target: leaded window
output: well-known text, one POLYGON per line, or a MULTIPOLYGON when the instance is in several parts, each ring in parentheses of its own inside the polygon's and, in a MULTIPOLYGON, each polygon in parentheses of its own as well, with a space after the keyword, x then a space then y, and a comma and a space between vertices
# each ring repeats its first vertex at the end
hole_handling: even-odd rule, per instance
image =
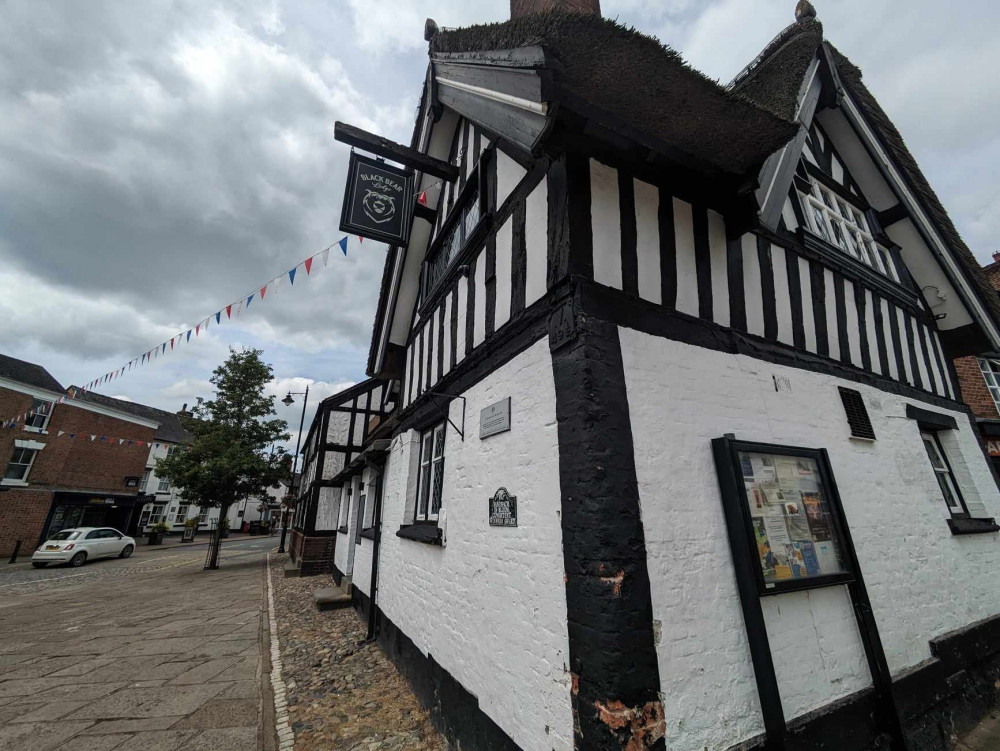
POLYGON ((838 247, 845 253, 891 279, 898 281, 898 275, 888 251, 875 240, 865 216, 862 211, 826 186, 814 180, 810 180, 810 193, 799 192, 809 230, 824 240, 838 247))
POLYGON ((428 520, 437 518, 442 504, 443 474, 445 443, 445 424, 442 423, 424 432, 421 436, 416 520, 428 520))

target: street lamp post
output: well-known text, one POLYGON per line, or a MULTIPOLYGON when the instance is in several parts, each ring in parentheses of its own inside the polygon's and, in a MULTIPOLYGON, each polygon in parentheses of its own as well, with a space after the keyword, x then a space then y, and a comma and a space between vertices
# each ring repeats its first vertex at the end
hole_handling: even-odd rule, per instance
MULTIPOLYGON (((307 384, 305 392, 288 392, 286 396, 282 401, 286 406, 291 406, 294 402, 293 395, 304 395, 302 412, 300 422, 300 429, 297 436, 296 452, 293 458, 292 476, 290 487, 292 497, 297 498, 298 487, 295 478, 298 454, 300 448, 301 436, 304 425, 304 419, 308 398, 309 388, 307 384)), ((282 529, 278 552, 285 553, 285 547, 288 519, 288 512, 287 508, 283 512, 283 516, 282 529)))

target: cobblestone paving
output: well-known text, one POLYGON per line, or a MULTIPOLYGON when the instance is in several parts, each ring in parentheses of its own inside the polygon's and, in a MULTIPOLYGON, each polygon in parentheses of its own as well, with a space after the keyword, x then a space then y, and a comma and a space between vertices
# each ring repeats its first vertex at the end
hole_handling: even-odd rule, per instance
POLYGON ((0 751, 201 751, 248 751, 262 747, 265 740, 261 725, 261 623, 263 586, 262 563, 266 548, 259 545, 240 551, 224 551, 221 571, 202 572, 205 549, 127 560, 97 561, 80 569, 55 568, 5 572, 0 589, 0 751))
POLYGON ((443 751, 449 746, 435 730, 404 679, 376 644, 361 645, 367 626, 352 608, 320 613, 314 608, 312 592, 330 581, 324 576, 284 579, 280 574, 286 556, 271 556, 276 613, 289 715, 295 735, 295 751, 326 751, 330 749, 353 751, 396 750, 443 751))

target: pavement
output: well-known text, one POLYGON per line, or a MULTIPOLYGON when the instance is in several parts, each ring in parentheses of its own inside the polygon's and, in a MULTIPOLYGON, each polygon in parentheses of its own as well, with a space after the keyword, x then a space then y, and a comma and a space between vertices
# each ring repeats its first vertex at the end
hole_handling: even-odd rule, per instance
POLYGON ((35 570, 27 564, 0 565, 0 751, 175 751, 273 750, 273 703, 267 682, 270 641, 266 617, 264 555, 278 544, 271 537, 247 537, 223 545, 219 571, 202 571, 208 546, 186 544, 183 549, 140 546, 132 558, 96 560, 80 568, 49 567, 35 570))

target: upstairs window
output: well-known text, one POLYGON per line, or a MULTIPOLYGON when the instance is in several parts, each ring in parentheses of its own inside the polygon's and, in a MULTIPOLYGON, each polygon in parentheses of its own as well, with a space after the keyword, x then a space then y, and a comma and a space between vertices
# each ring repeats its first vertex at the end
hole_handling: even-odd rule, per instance
POLYGON ((800 189, 799 194, 806 220, 806 229, 861 262, 897 282, 898 276, 888 251, 875 241, 864 213, 857 207, 824 185, 812 178, 809 193, 803 193, 800 189))
POLYGON ((25 429, 34 432, 39 432, 44 431, 48 423, 52 408, 52 403, 47 401, 37 399, 33 399, 31 410, 25 422, 25 429))
POLYGON ((998 412, 1000 412, 1000 362, 984 359, 980 359, 979 364, 988 388, 998 412))
POLYGON ((158 485, 157 492, 169 492, 171 488, 170 481, 166 478, 160 478, 158 485))

